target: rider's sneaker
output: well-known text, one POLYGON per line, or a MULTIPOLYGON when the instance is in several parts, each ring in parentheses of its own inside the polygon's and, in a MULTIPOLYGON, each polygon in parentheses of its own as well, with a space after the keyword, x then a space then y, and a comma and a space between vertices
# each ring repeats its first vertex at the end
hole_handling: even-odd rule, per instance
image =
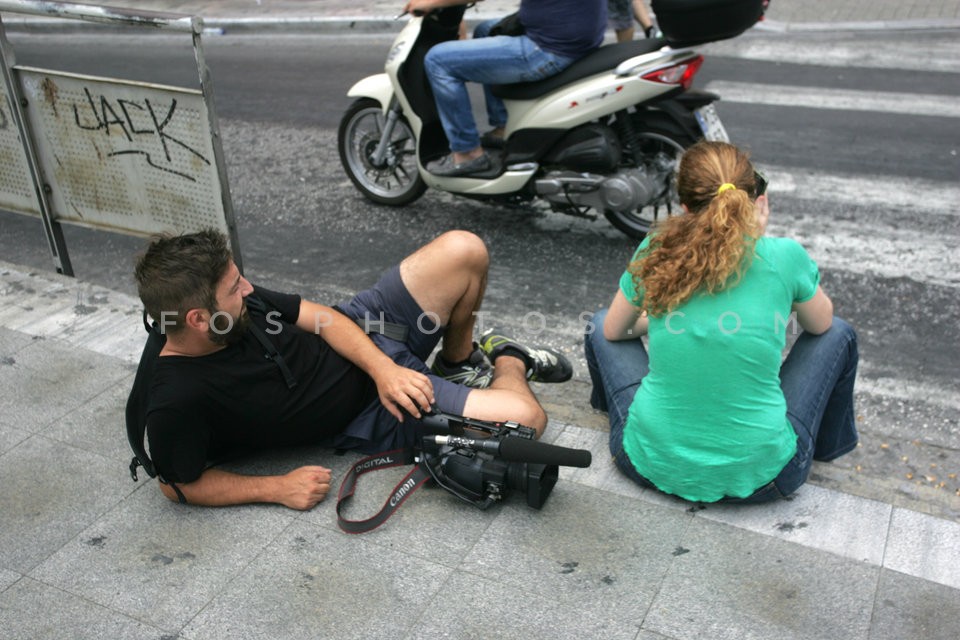
POLYGON ((449 363, 438 353, 435 357, 430 370, 438 376, 452 382, 474 388, 485 388, 490 385, 493 375, 493 368, 482 349, 474 343, 475 348, 466 361, 453 364, 449 363))
POLYGON ((496 358, 507 350, 522 357, 526 364, 528 380, 538 382, 564 382, 572 378, 572 366, 569 360, 562 354, 555 350, 547 348, 533 348, 525 346, 506 336, 496 333, 492 329, 483 333, 480 340, 480 346, 491 362, 495 362, 496 358))

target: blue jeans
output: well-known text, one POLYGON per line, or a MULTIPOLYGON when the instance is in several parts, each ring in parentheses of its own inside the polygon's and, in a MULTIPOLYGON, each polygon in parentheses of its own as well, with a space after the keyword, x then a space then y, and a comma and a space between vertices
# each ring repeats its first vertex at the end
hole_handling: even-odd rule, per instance
MULTIPOLYGON (((797 339, 780 369, 781 388, 786 399, 788 419, 797 435, 797 452, 774 480, 745 498, 726 498, 721 501, 742 503, 763 502, 791 495, 807 480, 813 460, 829 461, 851 451, 858 442, 853 405, 853 393, 858 357, 857 339, 854 329, 842 319, 834 317, 831 329, 819 336, 804 332, 797 339)), ((585 333, 585 354, 593 386, 590 405, 608 413, 610 422, 610 450, 616 465, 624 474, 643 487, 657 488, 637 471, 623 448, 623 436, 629 408, 644 376, 649 372, 649 356, 640 340, 609 342, 602 336, 602 327, 607 310, 601 310, 593 318, 585 333)))
POLYGON ((423 61, 432 88, 442 124, 452 151, 466 152, 480 146, 480 138, 473 115, 469 94, 465 84, 469 81, 483 83, 488 114, 490 124, 496 128, 507 123, 507 111, 502 101, 491 94, 489 85, 506 84, 539 80, 557 74, 576 60, 542 51, 528 36, 488 36, 489 30, 498 20, 483 21, 475 30, 473 39, 443 42, 431 48, 423 61))

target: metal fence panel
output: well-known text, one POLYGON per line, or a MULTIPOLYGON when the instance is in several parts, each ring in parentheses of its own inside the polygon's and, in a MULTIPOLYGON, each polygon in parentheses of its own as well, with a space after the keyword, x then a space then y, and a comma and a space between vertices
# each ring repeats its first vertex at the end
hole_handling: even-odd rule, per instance
POLYGON ((208 114, 202 92, 188 89, 15 66, 28 105, 26 109, 42 173, 51 187, 49 198, 52 216, 55 220, 99 228, 146 234, 189 231, 212 227, 228 233, 208 114))
POLYGON ((0 209, 36 216, 41 216, 40 207, 24 151, 24 145, 12 115, 10 100, 4 83, 0 81, 0 209))

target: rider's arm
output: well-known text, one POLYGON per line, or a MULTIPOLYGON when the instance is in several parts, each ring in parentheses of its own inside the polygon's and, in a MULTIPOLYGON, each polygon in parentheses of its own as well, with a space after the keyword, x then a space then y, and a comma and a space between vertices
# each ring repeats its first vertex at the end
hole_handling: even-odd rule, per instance
POLYGON ((436 9, 447 7, 467 4, 475 0, 409 0, 404 7, 404 12, 413 14, 416 13, 428 13, 436 9))
POLYGON ((814 297, 804 302, 794 303, 792 307, 797 314, 797 319, 801 327, 807 332, 818 335, 828 330, 832 324, 833 312, 833 303, 818 284, 814 297))
POLYGON ((637 307, 628 301, 622 291, 618 290, 611 304, 604 321, 603 332, 605 339, 612 341, 635 339, 647 333, 648 327, 648 316, 637 307))
MULTIPOLYGON (((176 487, 181 491, 188 504, 207 506, 222 506, 255 503, 277 503, 294 509, 303 510, 311 508, 324 499, 330 488, 331 470, 318 466, 303 466, 284 475, 270 476, 257 476, 243 475, 213 468, 205 470, 196 480, 188 483, 176 483, 176 487)), ((176 503, 180 500, 172 485, 160 483, 160 489, 165 496, 176 503)))
POLYGON ((428 410, 435 401, 431 380, 422 373, 397 365, 381 351, 359 326, 348 317, 330 307, 302 300, 296 326, 306 331, 317 333, 332 349, 364 371, 374 380, 382 403, 392 415, 402 422, 403 416, 401 409, 415 417, 420 418, 420 409, 428 410))

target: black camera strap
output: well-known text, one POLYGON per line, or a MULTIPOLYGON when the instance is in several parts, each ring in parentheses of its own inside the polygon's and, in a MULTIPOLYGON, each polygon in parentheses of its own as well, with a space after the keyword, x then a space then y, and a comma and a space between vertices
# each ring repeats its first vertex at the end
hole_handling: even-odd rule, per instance
POLYGON ((355 463, 343 479, 338 496, 336 511, 340 528, 347 533, 362 533, 375 529, 386 521, 415 490, 419 488, 426 480, 430 479, 430 475, 418 464, 397 484, 379 512, 372 517, 362 520, 353 520, 345 518, 342 514, 343 505, 353 496, 359 476, 375 470, 415 463, 415 452, 412 448, 394 450, 366 457, 355 463))

